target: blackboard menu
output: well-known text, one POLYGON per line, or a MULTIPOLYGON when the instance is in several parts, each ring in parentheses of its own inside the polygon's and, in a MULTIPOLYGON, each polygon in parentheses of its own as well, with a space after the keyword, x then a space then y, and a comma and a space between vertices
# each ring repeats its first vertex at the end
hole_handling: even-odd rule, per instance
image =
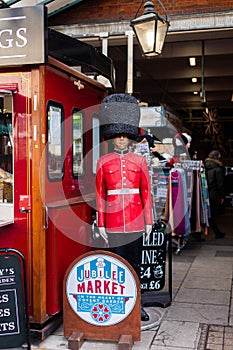
POLYGON ((142 238, 141 249, 140 274, 141 291, 145 292, 149 292, 158 291, 164 288, 165 282, 166 256, 166 251, 167 241, 166 230, 165 226, 162 222, 158 222, 153 225, 150 236, 147 241, 144 233, 142 238))
POLYGON ((24 300, 21 266, 20 259, 14 255, 3 254, 5 255, 0 255, 0 349, 10 348, 14 348, 22 345, 26 340, 24 300))

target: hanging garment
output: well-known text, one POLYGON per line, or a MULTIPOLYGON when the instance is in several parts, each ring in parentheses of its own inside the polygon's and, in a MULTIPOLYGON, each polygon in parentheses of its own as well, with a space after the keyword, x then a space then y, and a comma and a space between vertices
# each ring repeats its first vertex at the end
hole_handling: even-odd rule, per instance
POLYGON ((194 232, 202 232, 204 228, 208 226, 209 225, 208 218, 208 194, 206 185, 206 180, 204 176, 202 174, 200 170, 194 169, 193 172, 194 176, 193 191, 193 195, 191 212, 191 216, 190 220, 191 224, 191 230, 194 232))
POLYGON ((201 169, 201 179, 203 195, 204 199, 205 209, 206 221, 206 225, 209 226, 209 218, 211 217, 210 206, 209 198, 208 187, 207 181, 206 174, 204 169, 201 169))
POLYGON ((193 169, 191 168, 187 168, 185 171, 186 178, 187 190, 188 203, 189 217, 191 217, 192 198, 193 194, 193 169))
POLYGON ((185 174, 183 169, 175 169, 170 172, 170 176, 169 205, 169 219, 171 226, 173 232, 177 235, 187 236, 190 232, 190 225, 188 205, 187 185, 186 183, 185 174))

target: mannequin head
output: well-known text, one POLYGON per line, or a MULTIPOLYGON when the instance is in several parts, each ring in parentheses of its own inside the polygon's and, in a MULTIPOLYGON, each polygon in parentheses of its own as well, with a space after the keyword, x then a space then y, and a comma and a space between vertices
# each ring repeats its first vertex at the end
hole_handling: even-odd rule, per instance
POLYGON ((127 135, 121 134, 117 135, 115 135, 117 136, 113 138, 113 142, 114 148, 115 150, 119 150, 122 151, 128 149, 128 148, 130 141, 127 135))

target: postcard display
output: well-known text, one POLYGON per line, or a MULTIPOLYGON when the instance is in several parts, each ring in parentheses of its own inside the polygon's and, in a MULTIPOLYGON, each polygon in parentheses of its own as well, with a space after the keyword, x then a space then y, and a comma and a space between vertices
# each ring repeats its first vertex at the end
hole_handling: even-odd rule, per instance
POLYGON ((136 147, 135 152, 142 155, 146 158, 149 169, 151 183, 151 187, 153 206, 153 214, 154 222, 150 236, 150 237, 147 241, 143 235, 142 239, 142 244, 140 268, 141 270, 140 282, 142 295, 141 296, 142 302, 144 306, 155 306, 166 307, 171 304, 172 294, 172 259, 171 236, 166 231, 166 226, 160 218, 162 216, 166 200, 168 180, 169 172, 170 168, 159 166, 153 166, 152 157, 149 150, 148 143, 147 143, 137 144, 136 147), (168 252, 168 266, 166 266, 166 256, 168 252), (166 285, 168 281, 166 290, 163 290, 166 285), (166 269, 168 273, 166 277, 166 269))

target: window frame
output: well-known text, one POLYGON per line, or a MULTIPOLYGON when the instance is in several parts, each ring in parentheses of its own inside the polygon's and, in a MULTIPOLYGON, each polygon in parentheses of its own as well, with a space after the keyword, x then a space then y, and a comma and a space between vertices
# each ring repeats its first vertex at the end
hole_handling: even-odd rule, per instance
POLYGON ((97 162, 101 155, 101 140, 102 136, 100 119, 98 114, 97 113, 93 113, 92 116, 92 172, 95 176, 96 172, 96 168, 97 162), (94 148, 96 144, 96 152, 94 148), (98 130, 97 131, 97 132, 94 131, 98 130))
POLYGON ((46 108, 46 134, 47 150, 46 155, 47 161, 46 165, 47 171, 47 177, 50 182, 57 182, 61 181, 64 177, 64 132, 65 134, 64 125, 64 108, 62 104, 62 103, 52 100, 48 100, 46 108), (50 126, 49 115, 50 109, 51 107, 58 108, 60 108, 61 112, 60 128, 60 135, 61 159, 61 175, 58 177, 51 177, 49 169, 49 134, 50 126))
POLYGON ((86 165, 84 159, 85 161, 86 149, 86 133, 84 132, 85 128, 85 114, 80 108, 74 107, 72 110, 72 175, 74 179, 77 179, 81 177, 85 176, 86 172, 86 165), (81 134, 82 144, 81 148, 82 154, 82 173, 74 172, 74 128, 74 118, 75 113, 80 113, 82 117, 81 116, 82 124, 82 129, 81 134))

